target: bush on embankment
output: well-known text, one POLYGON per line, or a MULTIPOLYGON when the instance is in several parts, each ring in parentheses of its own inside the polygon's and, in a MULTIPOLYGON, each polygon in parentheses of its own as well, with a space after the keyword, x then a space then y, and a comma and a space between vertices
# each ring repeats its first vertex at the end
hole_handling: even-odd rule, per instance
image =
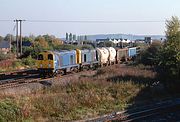
POLYGON ((11 100, 10 99, 7 99, 0 101, 0 122, 11 121, 21 121, 23 117, 22 116, 20 107, 11 100))

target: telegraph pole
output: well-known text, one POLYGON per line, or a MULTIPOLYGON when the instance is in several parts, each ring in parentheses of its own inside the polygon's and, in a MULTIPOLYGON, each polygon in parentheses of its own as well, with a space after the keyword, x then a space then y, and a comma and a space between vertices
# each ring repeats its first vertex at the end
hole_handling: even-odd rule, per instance
POLYGON ((19 20, 20 24, 20 55, 22 55, 22 20, 19 20))
POLYGON ((24 20, 19 20, 20 24, 20 55, 22 55, 22 21, 26 21, 24 20))
POLYGON ((17 58, 18 56, 19 51, 19 47, 18 34, 18 20, 17 19, 13 21, 16 22, 16 48, 17 58))
POLYGON ((26 21, 24 20, 16 20, 18 19, 14 20, 15 23, 16 21, 16 40, 17 46, 16 44, 17 48, 17 58, 19 56, 19 52, 21 56, 22 54, 22 21, 26 21), (19 31, 18 33, 19 29, 18 31, 19 26, 18 25, 20 22, 20 44, 19 41, 18 35, 19 31))

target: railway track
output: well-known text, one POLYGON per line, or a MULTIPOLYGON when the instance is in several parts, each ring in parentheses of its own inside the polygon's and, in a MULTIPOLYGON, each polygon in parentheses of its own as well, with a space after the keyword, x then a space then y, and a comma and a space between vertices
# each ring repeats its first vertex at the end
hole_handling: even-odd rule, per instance
POLYGON ((166 104, 157 106, 150 108, 139 111, 138 111, 131 113, 127 113, 127 112, 122 114, 122 113, 118 115, 114 118, 107 121, 107 122, 112 121, 110 122, 119 121, 126 121, 124 122, 138 121, 143 120, 145 118, 157 115, 164 113, 171 112, 172 110, 175 111, 173 110, 178 109, 178 111, 180 107, 180 103, 176 104, 178 103, 169 103, 171 104, 166 104))
POLYGON ((0 73, 0 75, 3 75, 16 74, 24 72, 33 71, 36 69, 24 69, 22 70, 18 70, 14 71, 4 72, 0 73))
POLYGON ((2 80, 16 78, 30 75, 39 73, 36 71, 38 70, 32 69, 26 69, 26 70, 12 71, 10 72, 0 73, 0 82, 2 80))
POLYGON ((12 71, 10 72, 0 73, 0 89, 11 88, 9 87, 14 87, 22 85, 33 82, 37 81, 38 75, 36 70, 34 69, 25 69, 27 70, 12 71))
MULTIPOLYGON (((65 75, 59 75, 55 77, 51 78, 42 78, 38 75, 40 74, 28 74, 16 76, 16 78, 13 74, 14 77, 13 78, 9 78, 1 80, 0 81, 0 89, 4 89, 9 88, 17 87, 29 84, 30 83, 42 83, 44 81, 55 81, 60 78, 63 79, 63 78, 67 78, 71 77, 75 75, 79 75, 82 74, 82 73, 82 72, 75 73, 71 72, 67 72, 67 74, 65 75)), ((91 71, 83 71, 83 73, 88 73, 89 72, 91 71)), ((67 82, 68 84, 68 81, 67 82)))
POLYGON ((138 107, 134 109, 130 109, 126 111, 115 112, 111 114, 102 116, 102 117, 95 118, 87 120, 84 121, 91 122, 126 122, 137 121, 141 121, 145 119, 146 118, 155 116, 159 115, 176 111, 180 111, 180 98, 177 98, 177 99, 162 101, 164 102, 160 102, 153 104, 141 107, 138 107))
POLYGON ((10 88, 15 87, 21 86, 29 83, 37 82, 41 79, 38 78, 37 79, 27 80, 26 79, 14 80, 11 82, 5 83, 0 85, 0 89, 10 88))
POLYGON ((53 81, 60 77, 63 78, 70 77, 74 75, 78 75, 82 73, 87 74, 85 73, 89 74, 87 73, 91 71, 94 69, 90 70, 84 70, 77 73, 75 72, 67 72, 67 74, 63 75, 59 75, 52 78, 47 78, 41 79, 39 75, 37 70, 33 69, 27 69, 25 70, 15 71, 3 73, 0 73, 0 89, 11 88, 11 87, 15 87, 23 85, 30 83, 45 81, 53 81))

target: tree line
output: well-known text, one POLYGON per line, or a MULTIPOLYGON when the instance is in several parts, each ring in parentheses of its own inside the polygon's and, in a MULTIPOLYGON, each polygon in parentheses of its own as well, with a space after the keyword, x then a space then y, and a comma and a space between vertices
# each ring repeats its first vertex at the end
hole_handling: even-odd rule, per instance
POLYGON ((179 81, 180 79, 180 21, 178 17, 174 16, 171 19, 166 21, 166 32, 165 30, 166 36, 166 41, 164 42, 153 42, 151 46, 150 44, 150 47, 143 51, 142 51, 139 59, 140 63, 147 65, 155 66, 156 69, 159 74, 165 79, 175 79, 179 81))
MULTIPOLYGON (((29 36, 27 36, 23 37, 23 53, 20 58, 25 58, 29 56, 30 56, 36 59, 37 55, 41 52, 47 50, 70 50, 79 48, 80 49, 92 49, 93 47, 94 46, 88 43, 84 43, 83 45, 78 45, 64 44, 64 41, 52 35, 41 35, 37 36, 31 35, 29 36)), ((16 44, 16 40, 15 36, 11 35, 12 34, 8 34, 4 37, 0 36, 0 41, 2 40, 6 41, 10 41, 12 46, 11 52, 14 54, 16 54, 17 47, 16 44)), ((87 42, 89 41, 84 41, 87 42)))

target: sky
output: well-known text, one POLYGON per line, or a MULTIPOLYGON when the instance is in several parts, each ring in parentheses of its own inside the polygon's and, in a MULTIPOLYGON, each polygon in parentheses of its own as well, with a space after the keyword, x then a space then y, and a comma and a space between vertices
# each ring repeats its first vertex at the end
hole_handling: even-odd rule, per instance
POLYGON ((148 35, 163 35, 165 30, 165 20, 169 19, 173 16, 178 16, 180 19, 180 0, 0 0, 0 32, 0 36, 4 36, 9 33, 15 35, 15 28, 14 30, 15 22, 12 21, 16 19, 20 19, 27 20, 22 23, 22 34, 27 36, 31 34, 36 36, 45 34, 54 35, 58 37, 65 37, 65 32, 81 35, 106 34, 116 34, 120 33, 125 34, 148 35), (31 20, 35 20, 62 21, 161 21, 159 22, 130 22, 108 23, 86 23, 78 22, 80 23, 56 22, 31 22, 31 20), (1 21, 2 20, 13 20, 11 21, 1 21))

